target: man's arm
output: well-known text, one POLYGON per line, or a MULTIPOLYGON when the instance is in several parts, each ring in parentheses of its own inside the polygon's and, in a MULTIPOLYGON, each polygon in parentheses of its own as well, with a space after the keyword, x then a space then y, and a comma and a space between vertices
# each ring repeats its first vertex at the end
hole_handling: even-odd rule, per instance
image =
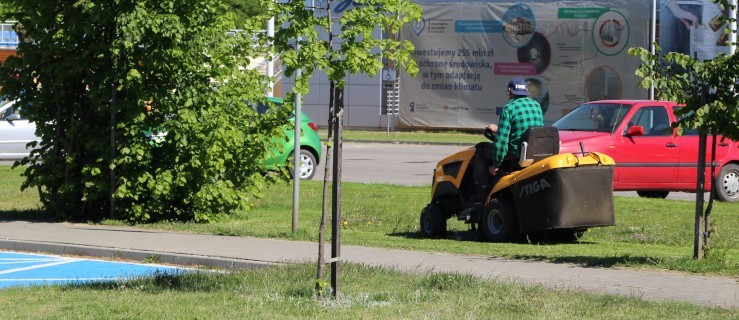
POLYGON ((507 153, 508 149, 509 137, 511 129, 510 117, 506 108, 504 108, 500 116, 498 128, 498 133, 497 138, 494 142, 493 149, 493 153, 492 166, 496 167, 500 167, 507 153))

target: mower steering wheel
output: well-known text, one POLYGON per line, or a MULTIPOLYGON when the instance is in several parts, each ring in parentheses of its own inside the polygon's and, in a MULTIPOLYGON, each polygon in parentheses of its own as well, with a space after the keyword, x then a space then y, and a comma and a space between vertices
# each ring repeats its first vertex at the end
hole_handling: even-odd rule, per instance
POLYGON ((488 139, 491 141, 494 141, 496 136, 495 133, 488 128, 486 127, 483 132, 483 135, 488 139))

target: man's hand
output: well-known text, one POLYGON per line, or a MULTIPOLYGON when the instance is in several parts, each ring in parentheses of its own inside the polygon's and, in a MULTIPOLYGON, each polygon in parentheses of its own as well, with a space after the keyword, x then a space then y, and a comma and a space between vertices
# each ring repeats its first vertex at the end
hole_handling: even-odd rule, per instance
POLYGON ((492 132, 497 132, 498 128, 499 127, 495 124, 490 124, 487 126, 487 130, 490 130, 492 132))
POLYGON ((491 175, 495 175, 497 173, 498 169, 498 168, 494 166, 490 166, 489 168, 489 172, 491 175))

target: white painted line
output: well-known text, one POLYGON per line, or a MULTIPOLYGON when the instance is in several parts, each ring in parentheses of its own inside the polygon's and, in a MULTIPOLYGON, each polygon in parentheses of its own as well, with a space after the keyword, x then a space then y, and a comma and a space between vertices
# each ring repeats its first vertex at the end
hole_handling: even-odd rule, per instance
POLYGON ((25 263, 38 262, 42 262, 59 261, 59 259, 0 259, 0 265, 14 264, 25 263))
POLYGON ((59 261, 60 257, 41 258, 37 258, 33 257, 35 258, 0 258, 0 264, 13 263, 34 262, 44 262, 59 261))
POLYGON ((2 262, 0 262, 0 265, 23 264, 27 263, 40 262, 58 261, 60 260, 22 260, 20 261, 2 262))
POLYGON ((71 263, 79 261, 81 260, 73 259, 66 259, 60 261, 49 263, 32 266, 20 268, 6 270, 4 271, 0 271, 0 275, 4 274, 8 274, 16 272, 24 271, 42 268, 71 263))

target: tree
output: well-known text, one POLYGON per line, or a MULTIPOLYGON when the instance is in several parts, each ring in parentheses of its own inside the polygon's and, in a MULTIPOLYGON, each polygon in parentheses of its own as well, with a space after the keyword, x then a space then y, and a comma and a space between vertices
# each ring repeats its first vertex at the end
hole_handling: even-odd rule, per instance
POLYGON ((235 18, 235 28, 242 29, 246 27, 250 20, 257 16, 264 14, 266 10, 265 8, 261 6, 259 0, 224 0, 225 5, 227 6, 229 11, 234 14, 235 18))
MULTIPOLYGON (((652 54, 646 48, 633 48, 628 51, 630 55, 639 57, 644 62, 635 73, 644 79, 640 84, 646 88, 653 86, 656 91, 656 96, 661 99, 674 101, 686 105, 675 112, 680 120, 672 125, 678 128, 678 134, 682 134, 687 130, 697 130, 700 138, 697 189, 694 258, 699 259, 708 254, 710 247, 710 234, 712 227, 708 219, 713 201, 713 192, 710 197, 708 207, 704 212, 703 205, 703 188, 707 135, 713 134, 712 144, 715 151, 716 138, 717 133, 731 140, 739 140, 739 77, 739 55, 720 55, 713 59, 701 61, 684 54, 672 52, 663 54, 655 42, 656 53, 652 54)), ((725 0, 712 0, 725 8, 736 9, 725 0)), ((727 32, 737 32, 735 29, 727 32)))
MULTIPOLYGON (((355 7, 344 12, 342 16, 336 19, 330 15, 338 2, 329 0, 324 7, 308 8, 299 0, 290 0, 286 2, 275 3, 271 1, 264 2, 270 14, 276 17, 277 25, 283 25, 281 29, 277 30, 274 39, 274 54, 280 52, 287 77, 294 74, 296 70, 303 69, 302 75, 296 77, 293 92, 288 95, 288 101, 294 101, 296 93, 307 94, 309 90, 308 80, 316 70, 324 70, 330 82, 329 115, 329 139, 326 163, 331 159, 330 153, 333 147, 332 222, 333 258, 339 257, 341 202, 341 143, 342 103, 337 100, 335 88, 343 89, 346 75, 362 73, 372 76, 381 71, 383 67, 383 59, 395 61, 397 66, 414 75, 418 70, 409 52, 414 49, 410 41, 400 41, 390 38, 376 38, 373 33, 378 27, 390 34, 397 34, 403 25, 421 18, 421 9, 415 4, 406 0, 367 0, 343 1, 337 5, 353 4, 355 7)), ((319 295, 323 293, 323 232, 327 213, 328 167, 326 167, 327 174, 324 183, 323 210, 319 238, 319 251, 317 285, 319 295)), ((334 297, 339 297, 338 272, 340 261, 333 260, 331 283, 334 297)))
MULTIPOLYGON (((273 175, 264 176, 260 164, 270 146, 269 138, 276 135, 289 116, 289 108, 280 108, 260 117, 250 105, 264 99, 267 81, 254 70, 246 70, 248 56, 260 55, 261 46, 252 46, 248 36, 224 34, 234 26, 220 0, 73 0, 46 2, 27 0, 6 0, 7 18, 18 22, 27 41, 19 44, 17 56, 8 60, 0 70, 3 93, 19 100, 28 118, 36 124, 41 143, 19 165, 25 167, 23 188, 37 187, 45 209, 63 218, 95 219, 109 216, 141 221, 166 219, 207 221, 250 205, 266 184, 275 180, 273 175), (144 133, 151 130, 166 135, 163 141, 152 141, 144 133)), ((258 17, 244 25, 248 31, 257 29, 262 23, 258 17)))
POLYGON ((681 120, 676 124, 680 134, 688 130, 696 130, 720 134, 732 140, 739 140, 739 115, 736 85, 739 78, 739 55, 726 55, 722 54, 711 60, 701 61, 684 54, 672 52, 663 55, 657 44, 657 49, 654 55, 644 48, 631 48, 630 54, 641 58, 643 63, 635 73, 644 79, 640 84, 647 89, 653 84, 658 98, 685 104, 684 108, 677 109, 676 114, 681 120))

